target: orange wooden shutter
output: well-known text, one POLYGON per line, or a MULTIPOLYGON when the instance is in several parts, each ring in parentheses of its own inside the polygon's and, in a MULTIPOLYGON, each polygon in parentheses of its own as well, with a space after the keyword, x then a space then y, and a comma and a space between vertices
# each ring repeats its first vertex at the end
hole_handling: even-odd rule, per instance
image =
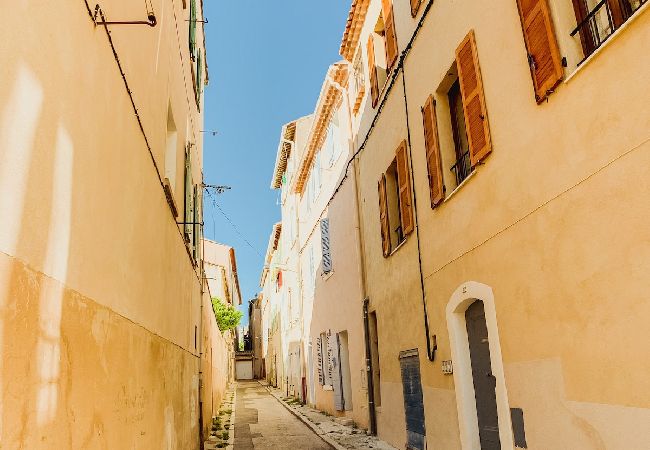
POLYGON ((456 62, 458 70, 465 118, 470 150, 471 165, 474 166, 484 159, 492 150, 487 114, 474 33, 472 29, 456 50, 456 62))
POLYGON ((412 17, 414 17, 416 16, 419 9, 420 3, 421 5, 421 0, 410 0, 411 12, 412 17))
POLYGON ((517 0, 528 57, 529 66, 533 82, 536 100, 538 104, 547 98, 563 77, 563 69, 559 50, 554 31, 549 8, 546 0, 517 0))
POLYGON ((431 202, 432 208, 434 208, 441 202, 444 197, 444 189, 441 164, 437 125, 437 121, 433 96, 429 96, 422 110, 424 134, 429 181, 431 202))
POLYGON ((383 256, 389 256, 391 249, 390 231, 388 213, 386 185, 386 179, 385 174, 382 174, 381 178, 378 183, 379 204, 381 233, 383 256))
POLYGON ((396 34, 395 29, 393 10, 391 5, 390 11, 384 16, 385 32, 386 54, 387 70, 390 70, 393 66, 397 58, 398 54, 398 47, 396 34))
POLYGON ((373 38, 371 34, 368 39, 367 50, 368 64, 368 68, 372 105, 373 109, 377 104, 379 96, 379 90, 377 73, 377 69, 375 63, 374 49, 373 38))
POLYGON ((408 162, 407 148, 406 141, 402 141, 396 152, 397 168, 397 174, 399 190, 399 200, 401 220, 402 230, 405 237, 414 230, 414 222, 413 218, 411 184, 410 170, 408 162))

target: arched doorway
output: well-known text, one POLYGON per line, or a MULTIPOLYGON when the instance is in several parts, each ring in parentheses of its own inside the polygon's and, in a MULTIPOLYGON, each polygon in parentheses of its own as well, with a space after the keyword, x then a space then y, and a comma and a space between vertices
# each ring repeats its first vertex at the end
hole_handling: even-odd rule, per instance
POLYGON ((454 371, 454 381, 462 448, 488 450, 514 447, 509 407, 507 396, 493 293, 489 286, 475 282, 466 282, 455 291, 447 305, 446 313, 454 371))

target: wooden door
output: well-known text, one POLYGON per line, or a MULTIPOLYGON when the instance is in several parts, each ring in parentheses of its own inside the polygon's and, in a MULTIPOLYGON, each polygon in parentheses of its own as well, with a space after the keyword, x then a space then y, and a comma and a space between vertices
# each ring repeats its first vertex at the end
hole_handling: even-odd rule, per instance
POLYGON ((496 379, 492 373, 489 345, 489 339, 486 322, 483 302, 477 300, 469 307, 465 313, 475 394, 478 425, 480 438, 481 450, 501 450, 496 398, 496 379))

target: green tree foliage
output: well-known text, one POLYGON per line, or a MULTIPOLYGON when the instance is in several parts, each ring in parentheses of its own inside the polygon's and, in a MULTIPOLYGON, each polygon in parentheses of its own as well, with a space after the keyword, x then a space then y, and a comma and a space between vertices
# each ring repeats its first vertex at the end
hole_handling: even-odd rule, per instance
POLYGON ((238 310, 232 306, 224 304, 221 300, 215 297, 212 301, 213 308, 219 329, 223 331, 231 330, 238 326, 243 314, 238 310))

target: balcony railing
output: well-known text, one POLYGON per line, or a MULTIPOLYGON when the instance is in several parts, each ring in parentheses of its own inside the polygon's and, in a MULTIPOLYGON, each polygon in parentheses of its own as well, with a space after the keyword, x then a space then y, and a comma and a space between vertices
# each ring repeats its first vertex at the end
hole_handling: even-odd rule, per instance
POLYGON ((451 168, 451 171, 455 174, 457 186, 461 184, 463 180, 467 178, 472 171, 470 156, 468 151, 464 152, 461 156, 451 168))
POLYGON ((626 21, 639 9, 648 1, 646 0, 602 0, 593 7, 570 34, 573 37, 579 33, 585 56, 581 63, 597 49, 626 21))

